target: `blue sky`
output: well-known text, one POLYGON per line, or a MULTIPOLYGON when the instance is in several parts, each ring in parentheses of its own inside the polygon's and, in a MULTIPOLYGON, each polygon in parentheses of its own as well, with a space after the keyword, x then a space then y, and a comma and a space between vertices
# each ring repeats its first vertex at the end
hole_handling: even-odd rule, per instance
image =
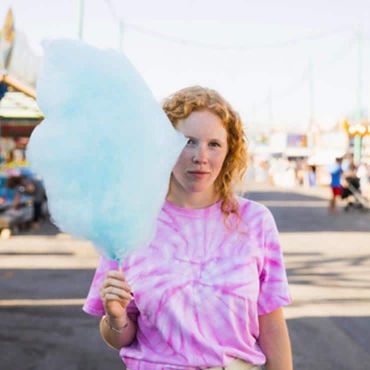
MULTIPOLYGON (((84 40, 99 47, 118 48, 119 36, 117 19, 124 19, 127 25, 124 37, 124 50, 159 99, 186 85, 199 84, 216 88, 240 111, 248 127, 265 127, 282 124, 301 129, 307 126, 311 111, 317 124, 328 127, 356 109, 358 88, 358 50, 357 31, 361 28, 362 40, 362 96, 363 108, 368 110, 370 106, 370 74, 368 70, 370 54, 370 27, 366 18, 370 12, 370 4, 366 1, 305 1, 185 0, 178 2, 171 0, 144 1, 110 0, 85 0, 84 40), (199 44, 209 45, 202 48, 199 44), (116 16, 112 17, 112 8, 116 16)), ((44 38, 77 37, 79 0, 49 1, 3 0, 0 10, 0 19, 4 18, 7 8, 12 5, 15 14, 16 26, 25 32, 36 51, 40 52, 40 40, 44 38)))

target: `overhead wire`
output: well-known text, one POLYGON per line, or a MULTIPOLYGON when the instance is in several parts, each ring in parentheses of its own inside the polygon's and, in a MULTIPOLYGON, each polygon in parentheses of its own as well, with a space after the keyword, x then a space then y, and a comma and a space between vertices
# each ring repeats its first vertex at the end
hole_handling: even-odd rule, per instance
POLYGON ((115 21, 120 22, 121 19, 120 18, 117 14, 116 10, 111 0, 105 0, 105 2, 107 5, 110 13, 112 17, 115 21))
MULTIPOLYGON (((255 108, 259 108, 264 107, 269 104, 270 100, 276 101, 280 101, 291 96, 302 86, 308 81, 310 76, 308 72, 309 72, 309 67, 305 67, 302 73, 300 78, 296 80, 280 93, 268 94, 266 98, 263 99, 258 103, 254 105, 255 108)), ((331 67, 343 59, 354 46, 355 37, 351 37, 348 41, 347 39, 344 45, 343 45, 329 56, 326 60, 325 65, 326 68, 331 67)))
POLYGON ((217 51, 229 51, 250 52, 268 49, 277 49, 295 46, 305 42, 314 41, 348 31, 348 28, 343 28, 332 30, 331 31, 318 33, 314 35, 305 36, 300 38, 296 38, 280 42, 268 44, 250 45, 224 45, 207 43, 170 36, 163 33, 147 29, 137 25, 129 23, 125 23, 127 28, 137 32, 169 42, 180 44, 185 46, 202 48, 205 49, 209 49, 217 51))
MULTIPOLYGON (((153 30, 134 24, 124 21, 126 30, 130 30, 155 38, 165 41, 178 44, 185 46, 216 50, 221 51, 240 51, 245 52, 268 49, 275 49, 289 47, 299 45, 303 42, 315 41, 349 31, 351 27, 340 27, 327 31, 295 38, 292 39, 274 43, 254 45, 232 45, 208 43, 176 37, 160 32, 153 30)), ((117 12, 111 0, 105 0, 112 17, 119 23, 123 21, 123 18, 118 16, 117 12)))
MULTIPOLYGON (((172 36, 164 33, 153 30, 134 24, 125 22, 125 29, 129 30, 154 38, 167 42, 174 43, 188 47, 194 47, 218 51, 227 51, 252 52, 269 49, 277 49, 300 46, 304 43, 327 38, 350 31, 353 32, 353 27, 341 27, 330 30, 292 39, 274 43, 254 45, 232 45, 207 43, 194 40, 190 40, 172 36)), ((267 104, 271 104, 271 100, 275 101, 280 101, 287 98, 292 95, 307 82, 310 76, 309 67, 306 67, 299 78, 278 94, 270 94, 258 103, 253 105, 255 111, 267 104)), ((326 59, 324 68, 328 68, 337 63, 345 57, 354 44, 354 37, 352 37, 342 47, 326 59)), ((124 20, 116 14, 117 12, 111 0, 105 0, 112 17, 116 22, 120 23, 124 20)), ((367 35, 363 35, 362 39, 367 42, 370 42, 370 37, 367 35)))

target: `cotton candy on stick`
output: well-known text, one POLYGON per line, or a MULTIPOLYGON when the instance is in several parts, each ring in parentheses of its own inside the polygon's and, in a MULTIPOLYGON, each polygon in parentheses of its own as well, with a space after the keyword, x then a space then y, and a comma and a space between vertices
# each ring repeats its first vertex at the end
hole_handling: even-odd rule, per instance
POLYGON ((100 50, 81 42, 69 40, 58 40, 45 43, 43 64, 37 85, 38 103, 46 118, 33 132, 29 142, 27 155, 32 167, 44 180, 52 219, 60 229, 75 236, 92 241, 99 252, 111 259, 120 260, 132 250, 146 245, 154 235, 157 216, 165 199, 171 171, 185 143, 185 138, 175 130, 139 74, 123 54, 110 50, 100 50))

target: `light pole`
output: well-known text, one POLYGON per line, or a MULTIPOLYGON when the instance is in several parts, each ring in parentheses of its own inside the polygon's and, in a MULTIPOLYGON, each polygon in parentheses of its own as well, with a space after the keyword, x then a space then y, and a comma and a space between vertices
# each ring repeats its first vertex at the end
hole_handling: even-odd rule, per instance
POLYGON ((357 123, 359 124, 352 125, 349 127, 348 132, 353 138, 354 142, 354 157, 353 157, 355 165, 359 165, 361 161, 362 141, 367 132, 367 128, 365 124, 366 123, 357 123))

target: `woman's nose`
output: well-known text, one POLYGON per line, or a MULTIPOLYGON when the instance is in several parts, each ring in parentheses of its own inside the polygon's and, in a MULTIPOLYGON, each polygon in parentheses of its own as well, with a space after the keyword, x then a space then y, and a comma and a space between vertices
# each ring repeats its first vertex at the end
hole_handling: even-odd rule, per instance
POLYGON ((204 148, 200 146, 194 151, 193 162, 196 164, 203 164, 207 163, 208 158, 207 155, 207 150, 204 148))

